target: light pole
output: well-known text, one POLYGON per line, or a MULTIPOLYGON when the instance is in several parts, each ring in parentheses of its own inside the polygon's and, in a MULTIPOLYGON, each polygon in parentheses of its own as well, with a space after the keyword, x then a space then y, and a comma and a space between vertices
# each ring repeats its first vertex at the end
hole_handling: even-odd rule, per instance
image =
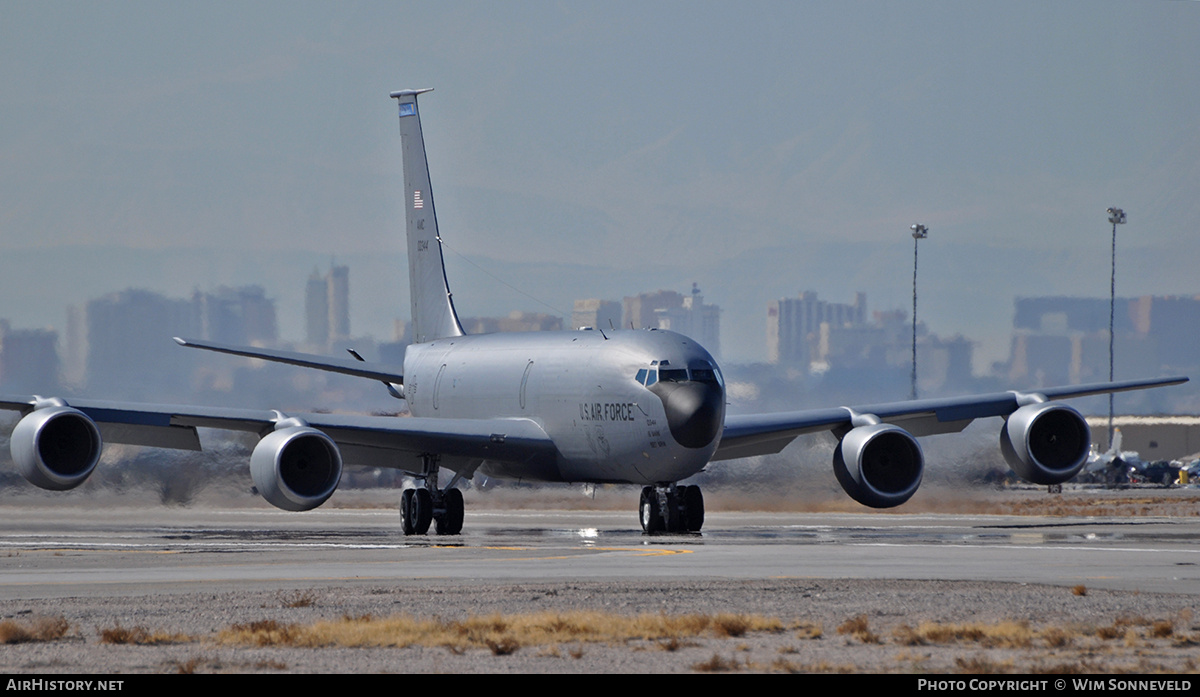
POLYGON ((928 230, 925 225, 917 223, 910 226, 914 242, 913 302, 912 343, 912 359, 910 399, 917 400, 917 364, 916 345, 917 323, 917 278, 918 244, 919 240, 927 238, 928 230))
MULTIPOLYGON (((1126 214, 1122 209, 1111 207, 1107 209, 1108 220, 1112 225, 1111 263, 1110 300, 1109 347, 1109 382, 1114 381, 1114 329, 1115 307, 1115 269, 1116 235, 1117 225, 1126 223, 1126 214)), ((1113 392, 1108 394, 1109 408, 1108 437, 1108 446, 1112 447, 1114 429, 1113 425, 1114 417, 1114 403, 1113 392)))

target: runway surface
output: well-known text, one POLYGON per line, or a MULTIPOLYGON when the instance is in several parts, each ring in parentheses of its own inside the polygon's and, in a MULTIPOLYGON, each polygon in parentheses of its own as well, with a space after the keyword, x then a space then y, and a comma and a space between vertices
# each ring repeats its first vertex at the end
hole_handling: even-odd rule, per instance
POLYGON ((0 505, 0 600, 280 589, 427 580, 447 584, 620 580, 905 579, 1005 581, 1200 595, 1200 518, 1066 518, 929 514, 813 514, 711 513, 701 535, 642 535, 633 512, 513 511, 468 511, 463 535, 403 537, 396 511, 325 509, 299 514, 266 509, 96 507, 53 504, 0 505))

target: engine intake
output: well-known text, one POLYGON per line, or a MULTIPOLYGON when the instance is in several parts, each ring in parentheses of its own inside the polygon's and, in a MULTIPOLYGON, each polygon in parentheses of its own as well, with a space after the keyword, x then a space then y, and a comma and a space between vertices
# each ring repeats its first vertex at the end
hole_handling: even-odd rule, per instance
POLYGON ((1015 473, 1023 479, 1036 484, 1058 484, 1072 479, 1085 464, 1090 449, 1090 432, 1085 420, 1075 409, 1063 404, 1041 403, 1025 405, 1009 415, 1000 433, 1001 449, 1006 460, 1015 473))
POLYGON ((339 484, 342 471, 342 459, 336 444, 323 432, 307 426, 295 426, 275 431, 263 438, 254 449, 251 458, 251 474, 259 493, 274 506, 289 511, 305 511, 318 507, 328 499, 339 484))
POLYGON ((12 432, 10 446, 12 457, 23 477, 40 488, 59 491, 72 489, 83 483, 97 466, 102 447, 102 440, 97 426, 88 416, 76 409, 66 406, 54 406, 35 410, 22 418, 12 432))
POLYGON ((875 508, 895 507, 907 501, 916 491, 922 479, 924 458, 919 444, 913 436, 901 428, 886 424, 872 424, 854 428, 842 438, 834 453, 833 464, 836 477, 847 494, 860 503, 875 508))

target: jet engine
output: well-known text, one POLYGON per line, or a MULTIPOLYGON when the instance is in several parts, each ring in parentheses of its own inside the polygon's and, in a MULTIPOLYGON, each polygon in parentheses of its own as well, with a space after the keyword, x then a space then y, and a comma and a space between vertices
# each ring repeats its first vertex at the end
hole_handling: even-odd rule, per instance
POLYGON ((336 444, 323 432, 307 426, 294 426, 272 432, 261 440, 252 453, 250 467, 253 480, 260 494, 270 503, 279 508, 290 511, 307 511, 321 505, 330 497, 339 484, 342 471, 342 459, 336 444))
POLYGON ((98 428, 90 418, 78 410, 64 405, 40 408, 23 417, 12 432, 10 443, 12 457, 23 477, 40 488, 59 491, 72 489, 83 483, 93 471, 100 457, 102 442, 98 428))
POLYGON ((835 475, 846 493, 859 503, 876 508, 888 508, 903 504, 915 493, 921 481, 923 472, 923 453, 916 439, 905 430, 889 424, 871 424, 854 428, 842 438, 835 451, 833 462, 835 475))
POLYGON ((1090 449, 1090 432, 1084 419, 1075 409, 1062 404, 1039 403, 1023 406, 1008 416, 1000 435, 1001 449, 1006 460, 1015 473, 1023 479, 1036 484, 1058 484, 1073 478, 1085 464, 1090 449))

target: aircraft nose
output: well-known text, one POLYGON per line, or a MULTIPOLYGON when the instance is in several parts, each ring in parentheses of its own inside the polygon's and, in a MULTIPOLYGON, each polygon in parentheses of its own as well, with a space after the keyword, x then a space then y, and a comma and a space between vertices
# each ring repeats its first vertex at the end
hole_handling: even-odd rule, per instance
POLYGON ((671 434, 678 443, 689 448, 700 448, 709 445, 716 437, 723 422, 724 410, 724 399, 723 390, 719 384, 696 382, 658 382, 650 388, 663 402, 671 434))

